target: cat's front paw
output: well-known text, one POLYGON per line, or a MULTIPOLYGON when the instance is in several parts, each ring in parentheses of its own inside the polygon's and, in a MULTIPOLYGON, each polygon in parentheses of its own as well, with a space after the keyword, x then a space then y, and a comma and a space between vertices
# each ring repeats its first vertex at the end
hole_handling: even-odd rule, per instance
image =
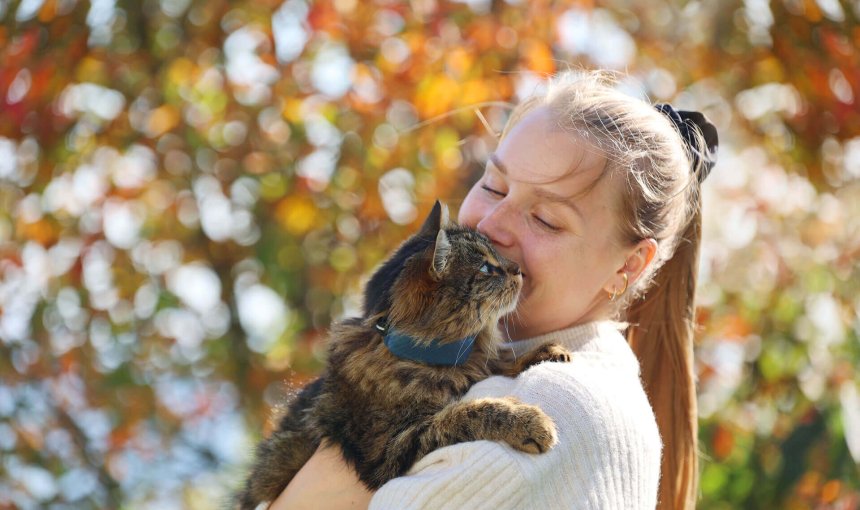
POLYGON ((552 419, 548 416, 538 407, 526 404, 516 404, 514 411, 514 418, 512 426, 509 430, 505 441, 517 450, 535 454, 545 452, 552 448, 557 442, 556 428, 552 419))
POLYGON ((528 353, 519 361, 519 369, 522 371, 530 367, 543 362, 571 362, 571 352, 566 348, 558 344, 551 343, 547 343, 528 353))

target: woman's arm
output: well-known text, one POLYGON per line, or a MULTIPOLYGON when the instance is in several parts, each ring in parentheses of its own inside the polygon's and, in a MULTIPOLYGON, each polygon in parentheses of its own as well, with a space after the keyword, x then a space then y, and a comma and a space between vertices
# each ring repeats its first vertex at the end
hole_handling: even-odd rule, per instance
POLYGON ((338 447, 332 446, 320 446, 314 454, 296 475, 274 503, 270 506, 268 510, 306 510, 324 508, 334 510, 345 510, 366 509, 374 493, 369 491, 359 480, 355 471, 346 464, 338 447))
POLYGON ((390 480, 376 492, 370 508, 374 510, 451 510, 474 509, 510 510, 528 508, 547 508, 535 500, 531 492, 534 488, 528 482, 518 460, 526 462, 548 454, 534 455, 516 451, 504 444, 487 441, 474 441, 446 447, 433 451, 414 465, 408 474, 390 480))

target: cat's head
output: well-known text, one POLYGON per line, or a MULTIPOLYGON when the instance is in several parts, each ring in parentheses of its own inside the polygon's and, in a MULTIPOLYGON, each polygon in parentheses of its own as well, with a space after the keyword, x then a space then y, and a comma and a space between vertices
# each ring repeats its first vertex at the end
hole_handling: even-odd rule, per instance
POLYGON ((366 318, 386 314, 389 325, 410 336, 429 340, 435 338, 444 341, 451 341, 475 334, 488 327, 494 327, 502 315, 514 310, 522 285, 522 277, 518 265, 498 254, 487 237, 473 229, 456 225, 449 221, 447 207, 437 201, 419 232, 407 240, 374 274, 366 286, 365 295, 366 318))

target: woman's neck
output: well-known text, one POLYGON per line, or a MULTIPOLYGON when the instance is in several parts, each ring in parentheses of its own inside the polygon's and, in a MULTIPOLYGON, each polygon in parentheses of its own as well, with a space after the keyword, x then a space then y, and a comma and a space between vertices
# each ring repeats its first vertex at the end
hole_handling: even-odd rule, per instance
POLYGON ((598 310, 590 310, 591 313, 587 313, 569 322, 557 324, 546 323, 542 324, 528 324, 509 316, 504 317, 499 320, 498 327, 504 339, 509 342, 513 342, 535 338, 557 331, 565 330, 586 324, 597 322, 610 321, 611 319, 607 313, 594 313, 598 310))

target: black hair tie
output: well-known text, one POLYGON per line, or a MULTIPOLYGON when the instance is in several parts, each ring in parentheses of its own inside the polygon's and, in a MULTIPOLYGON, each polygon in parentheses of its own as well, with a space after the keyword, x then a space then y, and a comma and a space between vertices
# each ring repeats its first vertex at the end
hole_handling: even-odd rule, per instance
POLYGON ((669 104, 656 104, 655 108, 669 118, 677 128, 682 138, 689 149, 692 159, 692 171, 696 173, 697 180, 701 184, 709 174, 716 162, 717 152, 719 143, 717 129, 703 114, 697 111, 691 111, 677 110, 669 104), (695 129, 702 134, 706 147, 706 154, 701 152, 695 140, 695 129))

